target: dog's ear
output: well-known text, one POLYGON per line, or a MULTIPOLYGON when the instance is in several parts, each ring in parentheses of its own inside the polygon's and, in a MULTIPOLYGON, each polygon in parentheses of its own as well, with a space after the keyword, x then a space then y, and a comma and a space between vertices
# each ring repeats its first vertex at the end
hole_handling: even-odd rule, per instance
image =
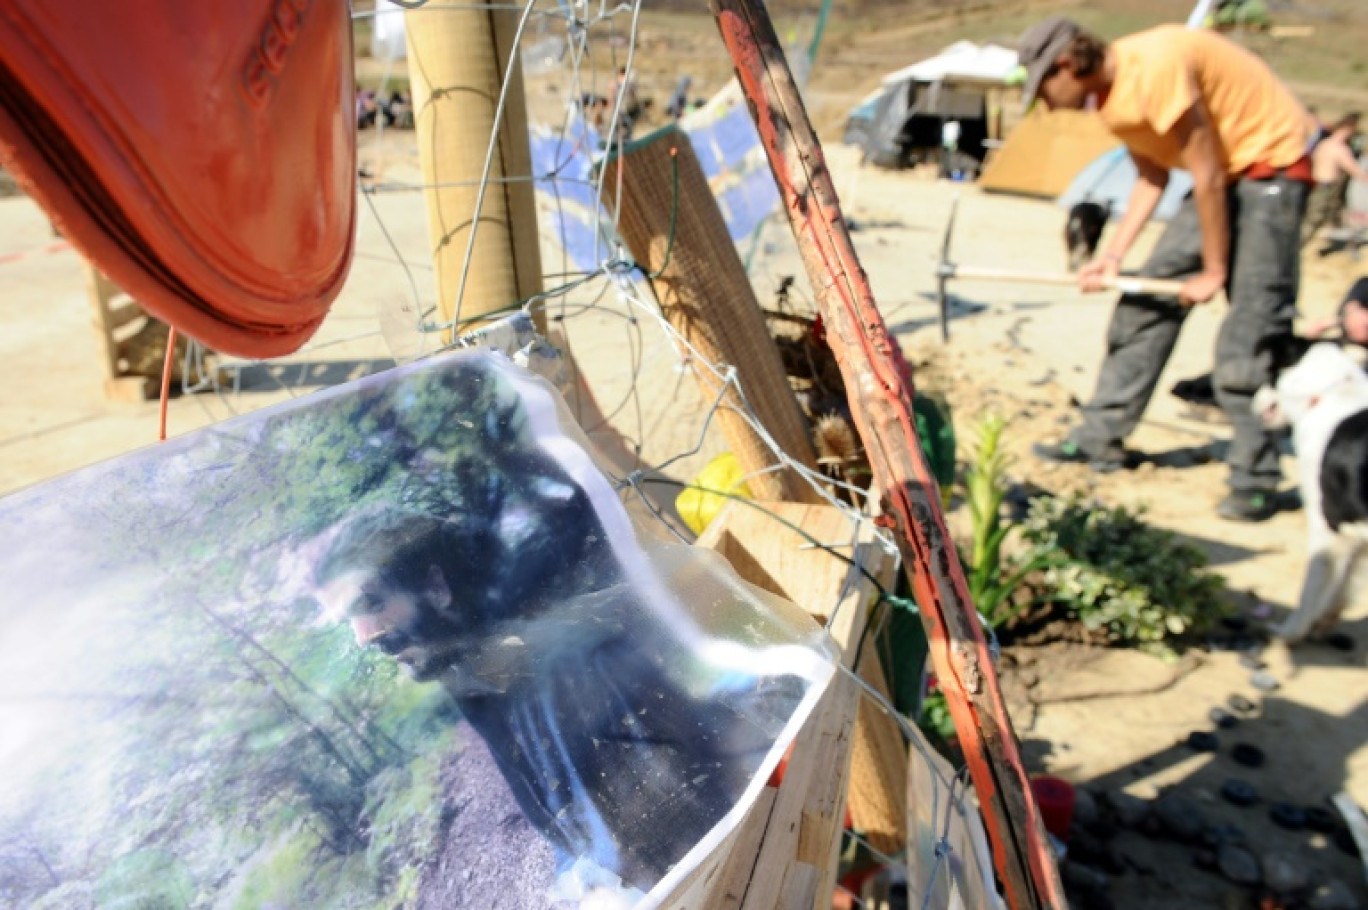
POLYGON ((1267 357, 1272 379, 1299 363, 1312 345, 1316 343, 1314 340, 1288 334, 1262 340, 1256 346, 1256 353, 1267 357))

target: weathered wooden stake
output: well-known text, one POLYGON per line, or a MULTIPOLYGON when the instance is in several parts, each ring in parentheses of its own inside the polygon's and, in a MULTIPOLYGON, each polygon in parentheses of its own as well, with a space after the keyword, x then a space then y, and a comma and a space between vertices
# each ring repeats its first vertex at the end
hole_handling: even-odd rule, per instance
POLYGON ((856 425, 868 453, 877 486, 883 493, 928 634, 932 657, 965 754, 993 847, 996 868, 1013 909, 1067 906, 973 604, 941 508, 936 482, 928 469, 915 432, 911 372, 880 314, 852 244, 820 146, 762 0, 710 0, 710 5, 752 111, 851 398, 856 425))

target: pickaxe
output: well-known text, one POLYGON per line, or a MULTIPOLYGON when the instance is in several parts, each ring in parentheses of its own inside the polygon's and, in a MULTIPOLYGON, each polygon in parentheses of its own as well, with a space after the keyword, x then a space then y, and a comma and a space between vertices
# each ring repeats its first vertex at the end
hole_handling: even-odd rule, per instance
MULTIPOLYGON (((937 292, 943 340, 949 340, 949 299, 946 284, 953 279, 962 279, 1041 284, 1061 286, 1077 286, 1077 277, 1069 273, 1045 273, 984 267, 965 267, 953 262, 950 257, 950 246, 958 202, 956 197, 943 239, 940 262, 937 267, 937 292)), ((1183 281, 1132 276, 1120 276, 1104 285, 1104 289, 1134 294, 1146 294, 1160 296, 1177 296, 1183 285, 1183 281)))

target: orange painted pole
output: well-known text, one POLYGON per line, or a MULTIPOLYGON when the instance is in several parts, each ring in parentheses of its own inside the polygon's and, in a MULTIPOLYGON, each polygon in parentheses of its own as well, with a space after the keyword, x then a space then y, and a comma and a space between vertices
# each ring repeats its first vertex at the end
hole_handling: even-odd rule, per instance
POLYGON ((709 0, 754 117, 850 397, 855 423, 870 458, 877 486, 886 496, 886 516, 892 522, 928 635, 930 649, 984 815, 999 879, 1014 910, 1067 907, 1058 874, 960 563, 942 513, 937 485, 927 466, 914 428, 912 372, 881 317, 849 236, 821 148, 762 0, 709 0))

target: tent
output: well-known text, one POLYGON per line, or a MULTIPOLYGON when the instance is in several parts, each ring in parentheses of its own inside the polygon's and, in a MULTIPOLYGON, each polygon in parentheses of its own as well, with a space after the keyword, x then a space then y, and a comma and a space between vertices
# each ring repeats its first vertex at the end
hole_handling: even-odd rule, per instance
POLYGON ((916 163, 930 154, 940 154, 942 124, 953 119, 961 124, 959 147, 976 168, 984 153, 984 140, 996 136, 994 109, 1001 105, 998 97, 1018 68, 1016 52, 1003 47, 960 41, 935 56, 884 76, 880 88, 864 99, 849 115, 843 141, 863 147, 865 159, 880 166, 898 167, 916 163))
POLYGON ((1055 198, 1063 193, 1078 174, 1102 154, 1119 146, 1118 140, 1108 131, 1095 113, 1065 110, 1049 111, 1037 104, 1032 112, 1022 120, 988 162, 978 182, 984 190, 1055 198))
POLYGON ((936 56, 884 76, 882 82, 885 87, 907 83, 913 81, 925 83, 948 82, 965 84, 1002 85, 1008 80, 1018 65, 1017 51, 991 44, 981 46, 963 40, 953 44, 936 56))
MULTIPOLYGON (((1130 193, 1137 179, 1137 171, 1130 156, 1123 147, 1117 147, 1101 154, 1081 171, 1058 198, 1057 204, 1066 209, 1081 201, 1110 203, 1111 218, 1119 218, 1126 210, 1130 193)), ((1152 218, 1167 221, 1175 215, 1184 197, 1192 189, 1193 181, 1188 171, 1175 170, 1170 173, 1169 183, 1152 218)))

